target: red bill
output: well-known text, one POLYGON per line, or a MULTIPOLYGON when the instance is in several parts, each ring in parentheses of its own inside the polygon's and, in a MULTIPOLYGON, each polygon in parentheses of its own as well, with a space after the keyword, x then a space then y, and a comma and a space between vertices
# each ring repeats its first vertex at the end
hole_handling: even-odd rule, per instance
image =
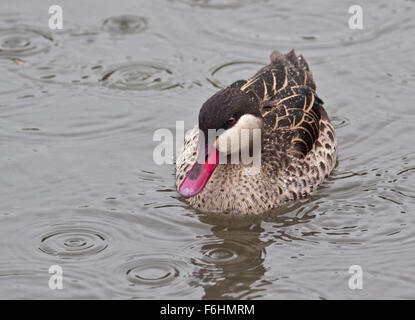
POLYGON ((194 196, 201 192, 210 178, 219 162, 219 153, 213 146, 207 145, 206 150, 204 155, 199 151, 198 159, 192 167, 188 174, 181 184, 179 188, 179 193, 183 196, 187 198, 194 196))

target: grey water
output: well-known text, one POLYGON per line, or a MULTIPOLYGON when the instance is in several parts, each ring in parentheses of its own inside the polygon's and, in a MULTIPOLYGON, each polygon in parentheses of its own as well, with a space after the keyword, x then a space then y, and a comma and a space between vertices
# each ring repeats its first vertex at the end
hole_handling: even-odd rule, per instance
POLYGON ((415 59, 415 1, 292 1, 197 0, 113 1, 53 1, 63 9, 63 30, 51 30, 48 25, 50 0, 0 1, 0 299, 394 299, 415 298, 415 59), (250 77, 266 62, 274 49, 286 52, 292 48, 304 55, 313 70, 319 94, 334 124, 339 142, 338 164, 329 179, 308 198, 287 205, 262 217, 247 219, 232 219, 198 213, 187 205, 174 189, 174 164, 157 165, 153 159, 153 133, 160 128, 175 130, 176 121, 184 121, 186 130, 194 126, 202 103, 220 88, 236 80, 250 77), (350 29, 351 5, 361 5, 363 21, 362 29, 350 29), (63 289, 52 290, 49 286, 53 264, 62 268, 63 289), (361 267, 362 287, 355 289, 349 285, 355 274, 349 272, 350 266, 361 267))

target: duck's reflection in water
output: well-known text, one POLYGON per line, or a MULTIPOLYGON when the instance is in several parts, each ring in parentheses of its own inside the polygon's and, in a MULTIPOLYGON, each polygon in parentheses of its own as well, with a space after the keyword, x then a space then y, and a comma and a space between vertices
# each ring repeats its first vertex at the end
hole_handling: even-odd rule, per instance
POLYGON ((255 288, 254 284, 262 278, 266 271, 263 263, 266 255, 265 248, 269 243, 265 242, 260 239, 261 234, 264 230, 261 226, 261 220, 255 219, 227 218, 203 215, 199 217, 202 222, 211 225, 211 234, 205 235, 201 240, 194 242, 193 252, 199 250, 200 255, 193 258, 192 262, 196 267, 194 274, 193 286, 203 286, 205 293, 202 299, 228 299, 253 298, 256 292, 261 291, 261 288, 255 288))
POLYGON ((266 248, 276 242, 283 243, 291 243, 298 240, 305 240, 290 231, 300 223, 305 223, 310 221, 315 215, 304 214, 305 203, 298 203, 265 216, 244 218, 240 217, 228 217, 212 215, 198 215, 201 222, 211 225, 211 233, 203 236, 192 244, 192 252, 199 252, 198 256, 193 256, 192 262, 195 267, 194 278, 191 284, 196 287, 202 286, 204 290, 203 299, 248 299, 261 298, 262 293, 271 282, 264 277, 267 269, 264 264, 266 257, 266 248), (267 224, 267 232, 263 227, 267 224))

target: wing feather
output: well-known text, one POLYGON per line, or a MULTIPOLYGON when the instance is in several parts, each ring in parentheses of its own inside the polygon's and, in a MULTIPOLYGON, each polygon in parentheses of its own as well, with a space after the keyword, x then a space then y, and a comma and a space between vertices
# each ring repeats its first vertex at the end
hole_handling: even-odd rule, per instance
POLYGON ((311 70, 307 62, 302 55, 297 56, 293 49, 285 55, 275 50, 270 56, 270 64, 260 69, 252 78, 235 82, 232 86, 236 85, 254 99, 258 100, 260 108, 265 124, 270 130, 270 139, 286 145, 281 147, 296 157, 305 157, 312 148, 314 143, 318 139, 321 115, 321 109, 323 102, 315 93, 316 88, 311 70))

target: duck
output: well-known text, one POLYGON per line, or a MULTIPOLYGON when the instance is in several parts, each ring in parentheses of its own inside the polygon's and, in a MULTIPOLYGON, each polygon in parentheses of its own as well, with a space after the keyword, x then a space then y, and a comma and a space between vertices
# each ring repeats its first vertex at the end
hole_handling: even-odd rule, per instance
POLYGON ((334 128, 323 106, 324 102, 317 94, 313 75, 308 63, 302 55, 298 56, 293 48, 286 55, 276 50, 270 54, 270 63, 262 68, 247 80, 238 80, 217 92, 204 103, 199 111, 198 124, 185 135, 183 147, 176 160, 176 188, 185 201, 198 212, 232 215, 259 215, 282 206, 289 202, 309 196, 331 173, 337 163, 338 147, 334 128), (254 162, 228 161, 232 157, 243 152, 248 152, 252 159, 257 159, 260 166, 253 170, 254 162), (245 142, 241 139, 243 130, 247 131, 245 142), (213 137, 208 133, 213 130, 217 134, 213 137), (236 141, 233 148, 230 141, 236 141), (252 146, 256 140, 258 147, 252 146))

